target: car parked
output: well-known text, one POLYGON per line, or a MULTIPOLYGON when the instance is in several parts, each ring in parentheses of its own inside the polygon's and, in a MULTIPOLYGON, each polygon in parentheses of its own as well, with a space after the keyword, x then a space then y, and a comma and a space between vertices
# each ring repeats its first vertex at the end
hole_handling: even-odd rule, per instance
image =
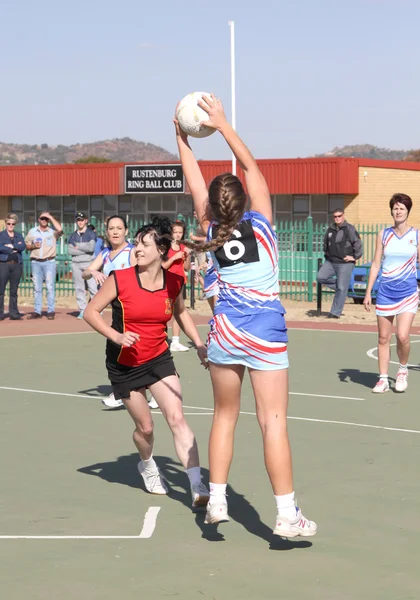
MULTIPOLYGON (((371 263, 367 263, 362 265, 358 265, 354 267, 349 285, 348 293, 348 297, 353 298, 355 303, 362 304, 366 291, 371 265, 371 263)), ((379 285, 381 274, 381 270, 380 270, 372 290, 372 302, 375 303, 376 296, 379 285)), ((417 282, 420 289, 420 270, 418 267, 417 272, 417 282)))

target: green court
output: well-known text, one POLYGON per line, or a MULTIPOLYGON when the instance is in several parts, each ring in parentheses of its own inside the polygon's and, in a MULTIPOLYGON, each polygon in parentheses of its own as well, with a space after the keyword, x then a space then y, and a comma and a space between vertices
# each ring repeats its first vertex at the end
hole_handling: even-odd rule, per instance
MULTIPOLYGON (((158 410, 155 416, 155 458, 172 487, 169 497, 151 496, 144 491, 136 466, 138 459, 131 439, 132 425, 126 410, 104 411, 99 398, 110 391, 104 365, 104 340, 94 333, 0 338, 2 362, 0 397, 1 490, 0 495, 0 575, 2 599, 155 599, 177 597, 189 599, 369 599, 394 600, 420 597, 417 545, 420 528, 420 482, 418 465, 420 450, 420 337, 413 338, 408 392, 372 395, 377 371, 375 356, 376 334, 331 331, 291 330, 289 352, 291 360, 289 422, 297 497, 305 516, 318 522, 318 534, 312 538, 287 541, 271 535, 277 511, 263 463, 262 447, 249 380, 245 377, 241 416, 237 428, 235 454, 228 490, 230 522, 217 527, 204 525, 204 515, 191 513, 188 481, 175 456, 171 434, 158 410)), ((185 411, 198 440, 206 484, 208 480, 207 443, 211 423, 212 397, 209 375, 200 365, 194 351, 174 355, 183 386, 185 411)), ((396 375, 397 365, 392 364, 390 374, 396 375)))

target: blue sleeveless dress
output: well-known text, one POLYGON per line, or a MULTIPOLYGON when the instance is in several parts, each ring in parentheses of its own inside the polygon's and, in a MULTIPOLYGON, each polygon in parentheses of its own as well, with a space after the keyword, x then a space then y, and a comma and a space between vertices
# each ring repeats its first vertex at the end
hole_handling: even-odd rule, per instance
MULTIPOLYGON (((208 337, 208 357, 211 362, 217 364, 240 364, 250 368, 262 370, 275 370, 288 368, 287 341, 287 331, 284 317, 285 311, 279 300, 278 267, 278 250, 276 236, 269 222, 262 214, 255 211, 246 212, 228 241, 211 253, 214 266, 217 273, 219 292, 214 317, 210 322, 210 331, 208 337)), ((217 223, 211 223, 208 236, 209 240, 216 235, 217 223)))
POLYGON ((131 254, 131 250, 135 247, 131 244, 127 244, 112 260, 110 257, 110 253, 113 249, 106 248, 101 252, 103 260, 102 272, 107 276, 113 271, 120 270, 131 267, 130 260, 131 254))
POLYGON ((376 299, 376 314, 380 316, 392 316, 407 312, 416 313, 418 308, 419 296, 417 282, 417 271, 416 267, 419 238, 419 233, 417 229, 412 228, 399 238, 392 227, 384 230, 382 239, 383 251, 382 271, 376 299))

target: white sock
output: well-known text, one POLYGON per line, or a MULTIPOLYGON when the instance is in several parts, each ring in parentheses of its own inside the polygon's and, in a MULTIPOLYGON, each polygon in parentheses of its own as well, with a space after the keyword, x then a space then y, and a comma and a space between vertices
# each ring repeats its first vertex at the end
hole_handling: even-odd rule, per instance
POLYGON ((277 506, 277 510, 278 514, 282 516, 292 520, 296 517, 295 493, 294 491, 290 493, 278 496, 274 495, 277 506))
POLYGON ((153 471, 157 469, 157 466, 155 462, 152 454, 149 459, 146 460, 142 459, 142 462, 146 470, 151 471, 153 471))
POLYGON ((406 365, 399 364, 399 371, 404 371, 404 372, 408 371, 407 363, 406 365))
POLYGON ((210 488, 210 503, 212 500, 216 502, 225 499, 226 495, 226 490, 227 484, 217 484, 210 482, 209 486, 210 488))
POLYGON ((192 486, 198 484, 201 482, 201 470, 200 466, 195 466, 197 467, 192 467, 188 469, 184 469, 189 479, 191 487, 192 486))
POLYGON ((172 343, 179 343, 179 336, 172 336, 172 343))
POLYGON ((388 374, 380 374, 379 377, 380 380, 385 380, 383 381, 388 382, 388 374))

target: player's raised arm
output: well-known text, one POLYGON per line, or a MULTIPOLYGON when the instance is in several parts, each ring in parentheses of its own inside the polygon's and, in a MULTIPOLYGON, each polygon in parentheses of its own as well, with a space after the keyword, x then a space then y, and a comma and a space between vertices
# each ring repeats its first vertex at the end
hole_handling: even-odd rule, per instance
POLYGON ((197 161, 189 144, 187 136, 180 127, 178 121, 174 119, 177 141, 181 163, 185 177, 193 198, 195 210, 200 224, 204 232, 207 233, 209 222, 208 218, 206 217, 208 196, 206 184, 197 161))
POLYGON ((264 177, 250 151, 236 132, 227 121, 221 101, 212 94, 211 97, 204 96, 198 104, 209 116, 209 120, 206 121, 206 125, 220 131, 234 154, 245 175, 246 185, 251 203, 251 209, 262 213, 271 224, 273 219, 271 199, 268 187, 264 177))

